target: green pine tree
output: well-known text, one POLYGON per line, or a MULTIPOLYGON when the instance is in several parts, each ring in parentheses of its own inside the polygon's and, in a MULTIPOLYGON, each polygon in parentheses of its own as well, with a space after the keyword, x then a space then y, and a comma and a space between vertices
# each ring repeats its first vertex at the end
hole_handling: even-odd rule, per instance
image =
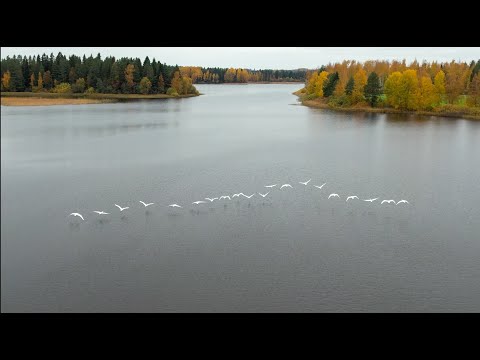
POLYGON ((351 96, 354 88, 355 83, 354 80, 353 76, 351 76, 348 81, 345 88, 345 94, 351 96))
POLYGON ((326 80, 324 85, 323 86, 323 96, 326 97, 330 97, 333 93, 335 89, 336 85, 339 80, 339 76, 338 72, 336 72, 328 75, 327 80, 326 80))
POLYGON ((378 98, 381 94, 381 88, 378 75, 374 72, 373 72, 368 76, 367 83, 364 88, 364 95, 367 100, 373 108, 375 106, 378 100, 378 98))

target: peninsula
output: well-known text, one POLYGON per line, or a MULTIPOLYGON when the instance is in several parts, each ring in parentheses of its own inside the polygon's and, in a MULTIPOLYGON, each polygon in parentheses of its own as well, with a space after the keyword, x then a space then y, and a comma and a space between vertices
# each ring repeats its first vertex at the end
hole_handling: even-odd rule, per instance
POLYGON ((469 63, 453 61, 449 63, 425 62, 420 64, 416 61, 407 65, 405 61, 369 61, 362 63, 351 60, 347 60, 340 63, 331 64, 306 73, 306 86, 293 94, 298 96, 303 105, 319 108, 346 111, 354 111, 392 113, 411 113, 475 119, 480 119, 480 61, 469 63))

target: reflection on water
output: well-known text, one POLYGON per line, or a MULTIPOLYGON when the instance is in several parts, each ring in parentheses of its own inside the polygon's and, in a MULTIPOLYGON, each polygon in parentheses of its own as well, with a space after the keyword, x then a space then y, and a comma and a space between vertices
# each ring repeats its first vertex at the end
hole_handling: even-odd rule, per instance
POLYGON ((206 95, 195 98, 52 107, 2 107, 1 111, 2 195, 2 311, 159 311, 479 311, 480 295, 478 254, 480 170, 477 164, 480 151, 480 122, 437 117, 396 114, 335 112, 291 105, 298 101, 292 94, 300 85, 199 85, 199 90, 206 95), (199 199, 242 192, 246 194, 271 191, 267 198, 235 199, 197 205, 190 204, 199 199), (360 198, 409 199, 410 206, 389 206, 344 200, 351 194, 360 198), (266 189, 264 185, 291 183, 294 189, 266 189), (86 222, 66 217, 73 211, 85 214, 86 222), (147 210, 137 201, 147 199, 155 204, 147 210), (101 209, 112 214, 99 217, 91 211, 101 209), (342 199, 327 200, 328 193, 338 193, 342 199), (120 214, 114 203, 131 208, 120 214), (183 205, 182 209, 168 208, 171 203, 183 205), (310 186, 297 184, 312 177, 310 186), (322 190, 311 186, 327 183, 322 190))

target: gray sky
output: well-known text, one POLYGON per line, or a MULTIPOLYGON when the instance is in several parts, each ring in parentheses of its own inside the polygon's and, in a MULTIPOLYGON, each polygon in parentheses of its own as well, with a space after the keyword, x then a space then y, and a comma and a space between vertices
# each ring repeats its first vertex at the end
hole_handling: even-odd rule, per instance
POLYGON ((61 52, 67 56, 73 54, 81 56, 100 53, 103 58, 107 56, 124 57, 138 57, 143 59, 147 56, 171 65, 213 67, 228 67, 257 69, 262 68, 282 69, 315 68, 330 62, 336 62, 348 59, 360 61, 381 59, 394 60, 401 60, 405 58, 408 62, 416 59, 420 62, 424 60, 431 61, 435 60, 441 62, 454 60, 468 61, 480 59, 480 47, 430 47, 356 47, 350 48, 328 47, 218 47, 113 47, 80 47, 76 48, 62 47, 29 47, 23 48, 1 47, 1 57, 16 55, 48 54, 61 52))

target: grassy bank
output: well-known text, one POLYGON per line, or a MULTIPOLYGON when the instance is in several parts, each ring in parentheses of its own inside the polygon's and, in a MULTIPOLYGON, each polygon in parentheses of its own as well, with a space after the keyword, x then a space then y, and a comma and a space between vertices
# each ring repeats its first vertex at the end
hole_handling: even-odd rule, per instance
POLYGON ((341 107, 328 104, 326 99, 322 98, 319 98, 311 100, 307 100, 305 94, 301 92, 301 89, 293 93, 293 94, 298 96, 302 104, 303 105, 315 108, 347 112, 359 112, 382 113, 413 114, 460 118, 476 120, 480 120, 480 108, 471 107, 456 105, 445 105, 435 109, 432 111, 409 111, 384 107, 374 108, 367 106, 359 106, 341 107))
POLYGON ((175 96, 163 94, 152 94, 148 95, 136 94, 113 94, 93 93, 89 94, 85 93, 80 93, 76 94, 70 93, 66 94, 58 93, 49 93, 45 92, 40 93, 24 92, 1 92, 1 105, 12 106, 38 106, 61 105, 87 104, 96 103, 107 103, 132 100, 157 99, 180 98, 198 96, 193 94, 175 96))

